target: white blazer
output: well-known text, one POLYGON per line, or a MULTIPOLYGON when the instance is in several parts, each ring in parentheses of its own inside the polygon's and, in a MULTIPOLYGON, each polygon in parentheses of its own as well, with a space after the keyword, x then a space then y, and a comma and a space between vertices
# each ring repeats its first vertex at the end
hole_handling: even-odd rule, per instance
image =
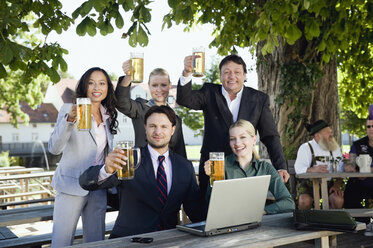
MULTIPOLYGON (((73 123, 67 122, 66 117, 73 105, 71 104, 64 104, 60 110, 55 128, 49 140, 48 147, 50 153, 57 155, 63 153, 62 157, 56 170, 51 185, 57 191, 71 195, 84 196, 88 194, 88 192, 80 187, 79 182, 79 177, 85 170, 94 165, 97 150, 97 146, 93 130, 87 131, 78 131, 76 125, 73 123)), ((108 148, 110 152, 113 148, 113 136, 110 132, 110 118, 106 120, 106 132, 108 143, 108 148)))

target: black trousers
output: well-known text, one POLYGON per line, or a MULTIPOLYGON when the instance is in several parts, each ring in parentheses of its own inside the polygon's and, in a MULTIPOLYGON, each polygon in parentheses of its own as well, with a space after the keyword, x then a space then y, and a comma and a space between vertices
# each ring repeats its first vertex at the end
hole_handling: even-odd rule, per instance
MULTIPOLYGON (((365 198, 365 208, 369 207, 368 204, 368 199, 373 199, 373 178, 366 178, 365 180, 361 180, 358 178, 350 178, 347 183, 344 193, 344 208, 363 208, 363 207, 361 203, 365 198)), ((357 220, 367 223, 369 223, 369 218, 357 218, 357 220)))

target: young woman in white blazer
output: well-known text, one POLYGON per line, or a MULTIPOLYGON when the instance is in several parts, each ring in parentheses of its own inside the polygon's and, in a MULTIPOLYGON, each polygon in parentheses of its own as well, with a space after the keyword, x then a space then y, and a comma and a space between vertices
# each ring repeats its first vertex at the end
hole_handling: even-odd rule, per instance
POLYGON ((94 67, 85 72, 79 81, 76 90, 76 98, 86 97, 91 99, 91 114, 92 128, 88 131, 78 131, 76 123, 77 110, 76 105, 70 104, 64 104, 59 113, 56 125, 49 141, 48 148, 51 153, 57 155, 63 153, 52 180, 52 185, 56 191, 53 219, 52 247, 62 247, 72 245, 78 220, 80 216, 82 217, 84 242, 90 242, 104 239, 105 231, 105 216, 107 203, 106 194, 106 190, 88 191, 81 188, 79 184, 79 176, 87 169, 91 166, 104 164, 105 155, 113 149, 113 135, 117 133, 117 113, 115 108, 116 100, 112 83, 106 71, 98 67, 94 67))

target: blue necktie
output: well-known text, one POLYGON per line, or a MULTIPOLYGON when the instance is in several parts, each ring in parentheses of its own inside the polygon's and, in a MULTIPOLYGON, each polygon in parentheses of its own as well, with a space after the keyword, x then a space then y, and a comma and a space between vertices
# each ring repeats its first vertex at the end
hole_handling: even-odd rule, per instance
POLYGON ((159 201, 161 205, 162 210, 167 200, 167 179, 165 171, 163 164, 163 162, 165 158, 164 156, 159 156, 158 159, 159 165, 157 171, 157 179, 158 197, 159 201))

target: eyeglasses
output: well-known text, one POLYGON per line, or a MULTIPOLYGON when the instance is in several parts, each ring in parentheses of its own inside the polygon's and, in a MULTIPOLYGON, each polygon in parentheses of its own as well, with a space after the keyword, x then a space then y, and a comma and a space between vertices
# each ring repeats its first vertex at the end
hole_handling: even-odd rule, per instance
POLYGON ((370 129, 368 128, 373 128, 373 125, 366 125, 366 128, 370 129))
POLYGON ((131 242, 144 243, 149 243, 153 242, 153 238, 148 238, 144 237, 146 238, 140 237, 133 237, 132 239, 131 237, 131 242))

